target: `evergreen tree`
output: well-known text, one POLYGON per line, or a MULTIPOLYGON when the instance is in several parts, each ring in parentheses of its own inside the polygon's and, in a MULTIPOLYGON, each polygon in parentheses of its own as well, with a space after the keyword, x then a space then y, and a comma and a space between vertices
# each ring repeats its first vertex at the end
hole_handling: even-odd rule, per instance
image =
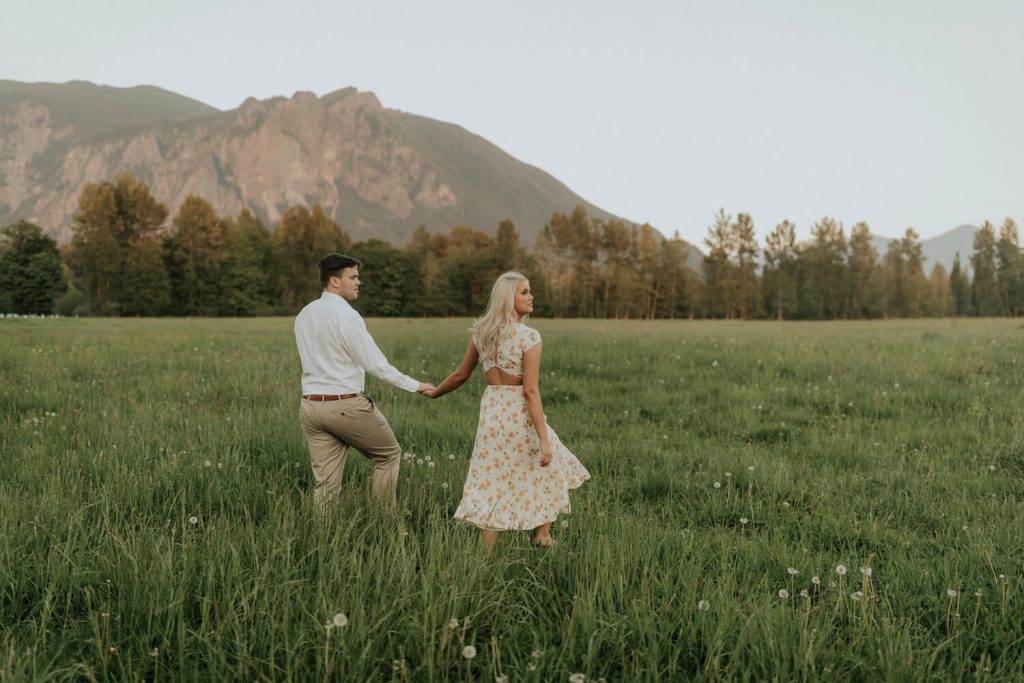
POLYGON ((121 315, 132 316, 151 316, 167 314, 172 311, 172 290, 168 270, 165 265, 163 244, 160 236, 152 235, 137 240, 133 246, 130 258, 125 265, 121 301, 121 315))
POLYGON ((173 220, 173 232, 167 242, 172 289, 176 313, 184 315, 216 315, 225 308, 224 293, 224 267, 228 253, 226 249, 227 226, 210 203, 201 197, 190 195, 184 201, 173 220))
POLYGON ((1018 229, 1016 224, 1011 218, 1007 218, 1000 228, 998 241, 996 245, 997 271, 997 280, 1000 297, 1002 315, 1018 317, 1024 310, 1024 263, 1019 242, 1018 229))
POLYGON ((648 224, 644 224, 636 228, 637 257, 639 289, 638 314, 646 319, 653 319, 655 315, 664 291, 665 282, 659 277, 660 271, 661 244, 663 240, 653 227, 648 224))
POLYGON ((657 317, 673 319, 678 318, 688 318, 694 316, 694 275, 686 265, 688 249, 677 230, 671 239, 662 241, 659 260, 658 279, 663 285, 663 293, 656 313, 657 317))
POLYGON ((903 262, 903 289, 905 308, 903 315, 910 317, 918 317, 924 314, 928 293, 928 283, 924 273, 924 258, 919 236, 913 228, 907 228, 904 235, 900 240, 900 251, 903 262))
POLYGON ((932 317, 946 317, 952 314, 955 306, 950 285, 950 279, 942 263, 937 263, 933 266, 931 274, 928 279, 928 286, 926 303, 924 313, 932 317))
POLYGON ((393 317, 402 314, 404 297, 402 272, 405 266, 403 262, 403 252, 391 246, 388 242, 376 239, 354 243, 350 248, 351 254, 362 262, 360 270, 361 280, 360 295, 354 305, 365 316, 393 317))
POLYGON ((949 278, 950 282, 949 284, 952 297, 952 314, 958 316, 965 316, 970 314, 971 310, 971 290, 970 283, 965 272, 963 271, 959 252, 957 252, 951 269, 949 278))
POLYGON ((802 275, 799 296, 801 317, 815 319, 829 318, 836 319, 845 316, 846 288, 846 245, 844 232, 841 224, 825 216, 812 227, 812 241, 801 249, 800 256, 802 275))
POLYGON ((766 313, 780 321, 786 319, 797 308, 797 250, 795 238, 795 224, 785 220, 773 229, 766 239, 766 247, 764 251, 765 263, 763 271, 763 285, 766 313))
POLYGON ((247 209, 243 209, 235 220, 227 222, 225 238, 226 251, 221 278, 222 286, 222 313, 235 316, 266 315, 273 311, 279 300, 280 294, 278 290, 279 279, 273 246, 273 237, 263 223, 247 209))
POLYGON ((513 270, 518 270, 522 269, 523 256, 519 234, 513 221, 509 219, 505 219, 499 222, 496 237, 497 268, 503 272, 513 270))
POLYGON ((602 265, 599 299, 600 303, 599 313, 602 317, 627 318, 637 297, 637 292, 641 286, 637 262, 639 251, 637 243, 637 231, 618 219, 613 219, 601 223, 601 245, 598 259, 602 265))
POLYGON ((732 242, 732 225, 731 218, 722 208, 715 217, 715 221, 708 229, 709 233, 703 242, 710 252, 705 256, 702 266, 704 277, 704 298, 705 314, 714 318, 730 318, 735 308, 734 294, 736 289, 733 283, 735 279, 734 267, 730 257, 732 242))
POLYGON ((67 283, 63 274, 61 258, 55 241, 44 233, 38 225, 22 220, 0 229, 0 311, 22 314, 48 315, 53 313, 55 300, 67 290, 67 283))
POLYGON ((739 213, 736 222, 731 225, 731 250, 735 263, 733 283, 734 290, 735 314, 740 320, 758 316, 758 281, 757 274, 759 250, 753 220, 748 213, 739 213))
POLYGON ((851 231, 848 252, 848 292, 849 300, 847 308, 850 317, 855 319, 876 317, 881 314, 882 302, 882 279, 879 271, 878 254, 872 243, 871 233, 867 224, 861 222, 854 225, 851 231))
POLYGON ((986 220, 975 235, 973 246, 973 252, 970 258, 973 275, 971 292, 973 313, 980 316, 994 316, 999 315, 1001 307, 997 275, 995 228, 986 220))

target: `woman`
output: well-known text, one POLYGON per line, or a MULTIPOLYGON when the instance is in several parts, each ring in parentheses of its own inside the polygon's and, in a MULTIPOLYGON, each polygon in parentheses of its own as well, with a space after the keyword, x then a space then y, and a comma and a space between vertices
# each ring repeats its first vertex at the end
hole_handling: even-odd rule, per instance
POLYGON ((479 361, 483 364, 488 385, 482 398, 474 448, 462 498, 454 517, 481 529, 485 549, 488 555, 497 541, 499 531, 536 529, 533 544, 550 548, 557 542, 551 537, 551 527, 559 512, 569 512, 568 491, 582 485, 591 475, 547 425, 542 406, 539 384, 542 345, 540 335, 523 322, 533 310, 533 299, 528 280, 518 272, 507 272, 500 276, 493 287, 486 312, 473 325, 471 340, 460 366, 434 389, 423 393, 433 398, 455 390, 467 381, 479 361))

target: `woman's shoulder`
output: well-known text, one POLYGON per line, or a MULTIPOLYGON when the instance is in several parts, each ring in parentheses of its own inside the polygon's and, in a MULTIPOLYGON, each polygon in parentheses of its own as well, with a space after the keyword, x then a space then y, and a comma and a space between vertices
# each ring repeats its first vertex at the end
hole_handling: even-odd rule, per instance
POLYGON ((517 322, 516 325, 517 336, 525 342, 527 346, 531 346, 541 341, 541 335, 537 330, 521 322, 517 322))

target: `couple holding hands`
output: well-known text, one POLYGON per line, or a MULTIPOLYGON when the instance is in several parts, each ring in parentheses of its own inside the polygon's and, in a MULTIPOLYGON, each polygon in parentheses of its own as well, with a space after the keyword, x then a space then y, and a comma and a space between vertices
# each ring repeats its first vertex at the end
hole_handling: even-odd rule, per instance
POLYGON ((354 447, 374 462, 373 493, 393 506, 402 451, 389 424, 364 390, 365 371, 403 390, 437 398, 462 386, 479 363, 483 365, 487 386, 482 397, 474 447, 461 500, 453 517, 480 529, 486 552, 491 552, 501 530, 535 530, 534 545, 553 548, 551 528, 559 512, 569 512, 568 491, 580 486, 591 476, 547 424, 539 391, 541 335, 524 323, 534 306, 528 279, 516 272, 503 273, 494 284, 486 311, 474 323, 468 347, 458 368, 436 387, 399 373, 387 360, 370 335, 361 316, 349 304, 358 297, 360 260, 332 253, 319 262, 322 297, 308 304, 296 317, 294 330, 302 367, 301 424, 306 437, 315 481, 315 501, 322 511, 339 490, 348 447, 354 447))

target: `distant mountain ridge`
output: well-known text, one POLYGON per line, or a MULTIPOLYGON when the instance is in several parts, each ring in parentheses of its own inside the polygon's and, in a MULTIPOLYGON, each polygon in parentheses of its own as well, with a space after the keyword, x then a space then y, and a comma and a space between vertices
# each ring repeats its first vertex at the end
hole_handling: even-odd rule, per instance
MULTIPOLYGON (((440 232, 460 223, 493 233, 500 219, 511 218, 528 247, 554 211, 568 212, 581 204, 591 216, 609 220, 616 217, 583 199, 545 171, 517 160, 486 140, 458 126, 383 107, 374 94, 347 88, 319 97, 302 91, 290 98, 248 99, 238 108, 223 112, 190 98, 151 86, 116 88, 77 81, 61 84, 0 81, 0 226, 22 217, 37 222, 63 242, 71 238, 71 218, 85 182, 105 180, 127 170, 137 176, 173 213, 190 193, 208 199, 221 213, 233 215, 248 207, 271 227, 289 205, 319 203, 356 239, 375 237, 403 245, 419 224, 440 232)), ((690 245, 690 266, 698 269, 702 257, 698 249, 690 245)))

